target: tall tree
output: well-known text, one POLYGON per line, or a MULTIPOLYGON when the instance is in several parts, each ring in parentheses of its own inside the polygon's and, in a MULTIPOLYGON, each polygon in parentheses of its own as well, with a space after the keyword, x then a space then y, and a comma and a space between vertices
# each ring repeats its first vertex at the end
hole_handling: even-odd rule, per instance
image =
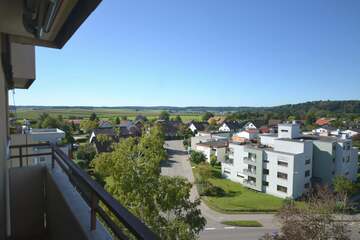
POLYGON ((206 112, 202 115, 201 119, 202 117, 202 121, 207 121, 212 117, 214 117, 214 114, 210 112, 206 112))
POLYGON ((159 116, 159 117, 160 120, 164 120, 169 121, 170 117, 170 114, 166 111, 162 111, 159 116))
POLYGON ((97 120, 97 116, 95 112, 91 113, 91 114, 89 118, 90 121, 96 121, 97 120))
POLYGON ((119 143, 112 153, 100 154, 93 160, 92 165, 95 171, 105 183, 106 190, 110 193, 122 204, 126 207, 134 214, 141 219, 155 232, 160 236, 160 239, 196 239, 198 233, 205 227, 205 219, 201 216, 201 212, 198 208, 200 201, 190 202, 190 196, 191 184, 185 179, 178 177, 173 178, 160 175, 160 161, 166 158, 166 154, 163 146, 164 142, 162 132, 157 128, 153 128, 150 134, 146 134, 139 139, 129 138, 119 143))

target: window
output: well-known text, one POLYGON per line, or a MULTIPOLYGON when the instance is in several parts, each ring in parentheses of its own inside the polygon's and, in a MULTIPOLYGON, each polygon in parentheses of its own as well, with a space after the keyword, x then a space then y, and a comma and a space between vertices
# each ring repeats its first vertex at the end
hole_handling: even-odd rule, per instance
POLYGON ((350 156, 347 156, 347 162, 350 162, 350 156))
POLYGON ((307 165, 311 163, 311 159, 306 159, 305 162, 306 166, 307 165))
POLYGON ((332 175, 335 175, 335 171, 332 171, 332 175))
POLYGON ((278 172, 277 173, 277 177, 283 179, 288 179, 288 175, 286 173, 278 172))
POLYGON ((244 176, 240 173, 242 172, 237 172, 237 177, 244 178, 244 176))
POLYGON ((311 176, 310 175, 310 170, 306 170, 308 171, 305 171, 305 177, 311 176))
POLYGON ((231 171, 228 169, 224 169, 224 173, 227 174, 231 174, 231 171))
POLYGON ((306 183, 304 186, 305 189, 308 189, 310 187, 310 183, 306 183))
POLYGON ((332 160, 333 162, 334 164, 335 162, 335 158, 334 156, 332 160))
POLYGON ((346 176, 349 175, 349 172, 346 172, 345 174, 346 176))
POLYGON ((269 163, 269 161, 267 160, 262 161, 265 163, 269 163))
POLYGON ((350 144, 347 145, 347 150, 350 150, 350 144))
POLYGON ((344 158, 343 156, 342 161, 345 162, 345 157, 344 158))
POLYGON ((263 186, 269 186, 269 182, 265 181, 262 182, 263 186))
POLYGON ((282 129, 281 128, 281 132, 288 132, 288 130, 282 129))
POLYGON ((268 175, 269 174, 269 170, 267 169, 263 169, 263 173, 264 175, 268 175))
POLYGON ((336 151, 336 145, 335 144, 332 146, 332 150, 335 151, 336 151))
POLYGON ((40 157, 40 162, 44 162, 45 161, 45 157, 40 157))
POLYGON ((278 191, 282 192, 287 193, 287 187, 281 186, 282 185, 277 185, 277 191, 278 191))
POLYGON ((256 159, 256 154, 252 153, 249 153, 248 156, 249 159, 256 159))
POLYGON ((282 166, 287 167, 288 165, 288 163, 283 161, 279 161, 277 162, 279 166, 282 166))

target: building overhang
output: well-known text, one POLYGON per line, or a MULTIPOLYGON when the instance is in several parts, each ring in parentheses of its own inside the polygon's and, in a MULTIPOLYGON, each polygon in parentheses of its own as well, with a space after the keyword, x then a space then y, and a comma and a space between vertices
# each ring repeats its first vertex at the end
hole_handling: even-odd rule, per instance
POLYGON ((0 9, 0 32, 9 35, 10 41, 23 44, 56 48, 62 48, 75 32, 102 0, 74 0, 70 1, 60 0, 3 0, 0 9))

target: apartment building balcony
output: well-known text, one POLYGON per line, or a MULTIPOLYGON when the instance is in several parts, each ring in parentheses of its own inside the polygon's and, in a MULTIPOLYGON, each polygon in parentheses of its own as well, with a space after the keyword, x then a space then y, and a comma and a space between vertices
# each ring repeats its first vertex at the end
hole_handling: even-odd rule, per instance
POLYGON ((256 176, 256 170, 252 169, 243 169, 243 173, 247 175, 256 176))
POLYGON ((256 181, 252 180, 245 179, 243 182, 244 185, 251 188, 256 186, 256 181))
POLYGON ((252 157, 244 157, 243 160, 244 163, 247 164, 255 164, 256 163, 256 159, 252 157))
POLYGON ((9 239, 72 239, 76 240, 95 239, 159 239, 142 221, 132 214, 71 160, 67 156, 58 146, 43 143, 39 144, 22 145, 10 146, 12 154, 8 162, 9 188, 9 212, 10 224, 9 239), (39 156, 51 156, 49 163, 35 164, 27 159, 39 156), (48 152, 26 154, 26 149, 36 147, 47 148, 48 152))

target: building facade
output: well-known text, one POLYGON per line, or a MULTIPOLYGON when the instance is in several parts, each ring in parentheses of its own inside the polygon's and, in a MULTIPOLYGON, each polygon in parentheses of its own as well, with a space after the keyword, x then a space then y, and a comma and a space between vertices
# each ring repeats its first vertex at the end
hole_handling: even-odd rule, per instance
POLYGON ((260 140, 259 144, 243 143, 230 142, 229 147, 228 156, 222 164, 222 172, 223 176, 233 181, 238 182, 249 188, 283 198, 297 198, 308 192, 311 187, 312 183, 318 183, 331 184, 334 176, 344 176, 353 181, 356 180, 357 164, 357 149, 352 147, 350 139, 341 139, 333 137, 305 136, 301 135, 300 127, 297 123, 278 124, 278 134, 268 134, 260 135, 260 140), (334 164, 328 164, 334 162, 334 164))

